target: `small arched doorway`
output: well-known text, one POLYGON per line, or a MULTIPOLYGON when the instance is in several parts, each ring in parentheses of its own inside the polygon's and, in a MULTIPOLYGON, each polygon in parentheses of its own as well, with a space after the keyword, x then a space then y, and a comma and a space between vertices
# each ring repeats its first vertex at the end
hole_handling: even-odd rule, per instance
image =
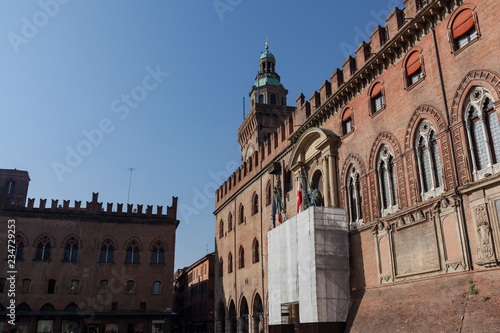
POLYGON ((242 299, 240 305, 240 309, 239 324, 239 328, 238 332, 244 333, 248 333, 249 319, 249 310, 247 302, 245 297, 242 297, 242 299))
POLYGON ((225 307, 222 301, 219 304, 217 318, 218 322, 217 329, 217 333, 225 333, 225 320, 226 314, 225 307))
POLYGON ((231 300, 229 309, 229 313, 230 327, 229 333, 235 333, 237 332, 237 328, 236 321, 237 323, 236 316, 236 310, 235 305, 233 300, 231 300))
POLYGON ((253 333, 263 333, 264 331, 264 323, 263 318, 264 320, 263 314, 264 312, 261 298, 259 294, 257 293, 254 298, 252 315, 253 325, 253 333))

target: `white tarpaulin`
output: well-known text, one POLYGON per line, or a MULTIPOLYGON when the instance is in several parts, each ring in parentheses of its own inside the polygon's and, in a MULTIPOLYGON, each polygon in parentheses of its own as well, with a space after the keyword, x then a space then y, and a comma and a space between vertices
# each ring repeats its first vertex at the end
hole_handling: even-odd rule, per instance
POLYGON ((270 325, 281 325, 281 304, 299 303, 299 315, 301 323, 326 322, 346 322, 349 299, 349 253, 347 227, 345 210, 338 208, 312 207, 299 214, 268 232, 268 261, 269 307, 270 325))

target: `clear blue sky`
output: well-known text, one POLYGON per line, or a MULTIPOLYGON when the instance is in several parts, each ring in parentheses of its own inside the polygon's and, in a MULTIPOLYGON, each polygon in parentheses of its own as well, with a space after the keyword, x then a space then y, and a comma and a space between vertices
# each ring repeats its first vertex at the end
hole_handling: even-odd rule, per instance
POLYGON ((2 117, 0 168, 15 168, 28 171, 31 179, 28 197, 40 198, 90 201, 92 192, 99 192, 101 202, 127 203, 129 167, 134 167, 130 198, 131 204, 170 206, 172 196, 179 196, 178 219, 182 222, 177 230, 176 268, 187 266, 214 249, 214 190, 241 162, 236 132, 242 121, 242 97, 247 98, 258 69, 258 61, 268 35, 270 50, 277 58, 276 69, 289 92, 288 102, 291 106, 302 91, 308 99, 362 40, 366 40, 376 24, 382 23, 391 8, 402 5, 402 0, 360 1, 159 0, 63 0, 20 1, 4 0, 0 5, 0 110, 2 117))

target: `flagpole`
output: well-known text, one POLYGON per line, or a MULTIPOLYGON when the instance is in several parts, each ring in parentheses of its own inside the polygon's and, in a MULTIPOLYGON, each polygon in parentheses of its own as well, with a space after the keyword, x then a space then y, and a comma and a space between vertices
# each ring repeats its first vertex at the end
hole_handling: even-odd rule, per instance
POLYGON ((312 194, 311 183, 310 183, 306 172, 304 171, 306 170, 303 170, 306 180, 307 184, 308 183, 311 194, 313 205, 316 206, 316 201, 313 195, 312 194))
POLYGON ((276 207, 276 195, 274 191, 273 192, 273 199, 272 212, 272 216, 273 230, 275 227, 275 223, 276 207))
POLYGON ((299 177, 303 187, 304 187, 305 192, 306 190, 306 196, 305 194, 308 203, 308 207, 312 206, 311 205, 310 198, 309 200, 309 195, 307 193, 307 188, 305 187, 303 178, 301 174, 299 174, 299 177))
POLYGON ((281 199, 281 197, 279 191, 277 191, 278 198, 281 208, 280 206, 281 212, 282 210, 285 216, 285 219, 288 220, 287 216, 286 211, 284 208, 283 203, 281 199))

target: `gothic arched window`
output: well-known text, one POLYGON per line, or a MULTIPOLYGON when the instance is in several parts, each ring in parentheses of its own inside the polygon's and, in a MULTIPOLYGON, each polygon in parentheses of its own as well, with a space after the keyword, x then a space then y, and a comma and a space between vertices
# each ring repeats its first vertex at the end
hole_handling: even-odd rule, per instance
POLYGON ((151 264, 163 264, 165 263, 164 248, 161 242, 158 242, 152 250, 151 257, 151 264))
POLYGON ((20 235, 17 235, 16 238, 16 251, 15 253, 16 261, 21 261, 23 257, 24 248, 24 244, 23 240, 20 235))
POLYGON ((418 167, 419 179, 421 187, 421 195, 423 201, 436 196, 444 192, 442 169, 438 143, 436 137, 436 132, 431 122, 427 120, 423 120, 419 126, 416 133, 416 141, 415 143, 418 167))
POLYGON ((239 224, 243 223, 245 218, 244 215, 244 207, 241 203, 239 211, 239 224))
POLYGON ((232 273, 233 271, 233 259, 231 251, 228 256, 228 273, 232 273))
POLYGON ((67 242, 65 246, 64 261, 75 262, 77 262, 78 258, 78 242, 76 238, 75 237, 71 237, 67 242))
POLYGON ((132 241, 127 248, 126 257, 126 263, 139 263, 139 247, 138 247, 136 242, 134 241, 132 241))
POLYGON ((362 201, 359 174, 355 166, 351 166, 348 173, 347 185, 348 209, 350 224, 354 228, 361 225, 363 223, 362 216, 362 201))
POLYGON ((377 173, 379 184, 380 199, 382 216, 390 214, 397 210, 398 204, 397 190, 395 169, 392 154, 388 146, 383 145, 380 150, 377 162, 377 173))
POLYGON ((465 119, 473 168, 474 179, 476 180, 492 174, 498 172, 500 164, 500 127, 497 114, 493 104, 493 98, 490 92, 486 89, 482 87, 474 87, 467 98, 465 105, 465 119))
POLYGON ((260 261, 259 250, 259 242, 256 237, 253 242, 252 249, 252 263, 255 263, 260 261))
POLYGON ((108 239, 102 243, 100 257, 100 262, 103 263, 113 263, 114 261, 114 248, 112 242, 108 239))
POLYGON ((46 236, 42 238, 42 239, 38 244, 37 249, 36 260, 45 261, 51 260, 50 259, 51 249, 51 245, 47 236, 46 236))
POLYGON ((259 209, 258 195, 255 193, 254 193, 252 201, 252 215, 258 213, 259 209))
POLYGON ((224 234, 224 223, 222 219, 221 219, 219 223, 219 238, 223 238, 224 234))
POLYGON ((245 267, 244 253, 244 249, 243 246, 240 246, 239 251, 239 261, 238 268, 241 269, 245 267))

